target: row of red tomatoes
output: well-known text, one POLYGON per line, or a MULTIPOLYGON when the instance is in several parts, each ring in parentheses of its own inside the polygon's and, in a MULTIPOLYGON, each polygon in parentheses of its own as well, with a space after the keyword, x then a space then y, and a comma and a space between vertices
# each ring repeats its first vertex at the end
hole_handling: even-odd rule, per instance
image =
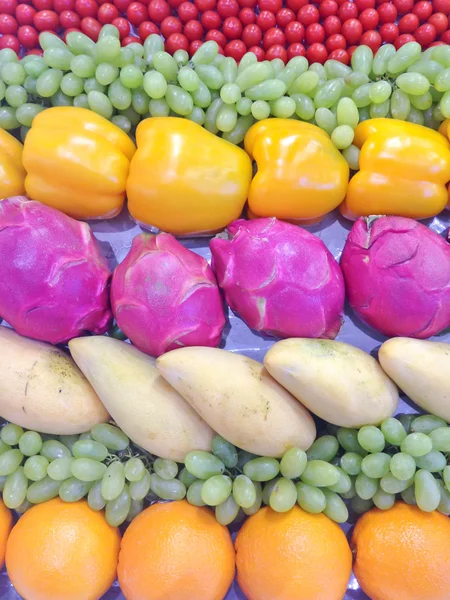
POLYGON ((148 0, 20 0, 0 0, 0 48, 10 47, 19 52, 21 45, 26 52, 38 48, 38 34, 42 31, 52 31, 62 35, 69 30, 81 30, 95 40, 103 24, 112 23, 119 29, 123 45, 137 41, 142 41, 151 33, 164 35, 167 51, 172 53, 181 48, 193 53, 204 41, 213 40, 219 44, 221 52, 238 60, 249 50, 254 52, 260 60, 279 57, 286 61, 297 55, 305 55, 310 62, 323 62, 330 57, 348 63, 356 45, 363 44, 370 46, 374 52, 385 42, 393 43, 398 47, 409 41, 418 41, 424 48, 437 43, 450 43, 449 20, 450 0, 353 0, 322 0, 313 4, 306 0, 148 0))

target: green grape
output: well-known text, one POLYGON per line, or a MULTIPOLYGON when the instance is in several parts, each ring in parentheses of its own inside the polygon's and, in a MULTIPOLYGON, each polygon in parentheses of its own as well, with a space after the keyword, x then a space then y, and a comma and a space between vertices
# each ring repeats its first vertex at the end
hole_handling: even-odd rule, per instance
POLYGON ((28 485, 28 480, 24 473, 24 467, 18 467, 18 469, 12 473, 8 475, 3 488, 2 497, 4 504, 11 509, 17 509, 25 501, 28 485))
POLYGON ((82 440, 92 440, 93 438, 90 431, 86 432, 85 432, 81 434, 80 433, 79 439, 82 440))
POLYGON ((36 82, 36 88, 38 95, 44 98, 50 97, 54 95, 59 89, 61 81, 63 76, 63 71, 56 69, 46 69, 38 78, 36 82))
POLYGON ((148 96, 142 88, 132 91, 132 106, 137 113, 143 116, 147 114, 149 109, 149 104, 150 100, 148 96))
MULTIPOLYGON (((127 481, 132 482, 139 481, 143 478, 146 471, 145 466, 143 462, 140 458, 134 457, 128 460, 124 465, 124 474, 127 481)), ((164 470, 164 464, 162 470, 159 466, 159 470, 156 469, 156 462, 154 463, 155 470, 161 477, 164 470)), ((178 471, 178 466, 174 462, 175 468, 175 477, 178 471)), ((156 459, 162 461, 166 459, 164 459, 156 459)), ((167 461, 171 463, 174 461, 167 461)))
POLYGON ((248 98, 243 97, 239 98, 236 104, 236 109, 239 114, 243 116, 247 116, 251 114, 252 101, 248 98))
MULTIPOLYGON (((238 72, 238 68, 235 59, 228 57, 221 60, 219 64, 214 66, 218 67, 223 76, 224 83, 225 85, 234 83, 237 77, 238 72)), ((239 93, 239 98, 241 93, 239 86, 237 86, 239 93)))
POLYGON ((348 452, 353 452, 364 456, 368 453, 363 449, 358 440, 358 431, 354 429, 340 427, 337 431, 336 436, 342 448, 348 452))
POLYGON ((12 62, 7 62, 2 64, 0 70, 0 74, 2 79, 6 85, 22 85, 24 81, 27 74, 24 68, 20 63, 12 62))
POLYGON ((108 449, 102 444, 93 440, 78 440, 73 444, 72 449, 72 453, 75 458, 88 458, 99 461, 104 461, 108 454, 108 449))
POLYGON ((450 116, 450 90, 446 92, 445 92, 439 104, 439 108, 441 113, 445 118, 449 118, 450 116))
POLYGON ((392 456, 390 464, 390 470, 395 478, 403 481, 411 479, 414 475, 416 470, 416 463, 413 457, 408 454, 401 452, 392 456))
POLYGON ((450 467, 448 464, 443 470, 442 476, 445 484, 448 490, 450 491, 450 467))
POLYGON ((271 508, 277 512, 286 512, 292 509, 297 500, 297 492, 295 484, 289 479, 282 477, 277 479, 277 481, 270 495, 269 502, 271 508))
POLYGON ((157 34, 152 34, 146 38, 144 42, 144 56, 147 63, 149 67, 153 67, 153 58, 156 53, 164 51, 164 43, 161 37, 157 34))
POLYGON ((80 77, 77 76, 72 73, 66 73, 62 78, 60 83, 61 91, 65 94, 69 96, 76 96, 84 91, 84 80, 80 77))
POLYGON ((131 499, 129 512, 128 512, 126 520, 130 522, 139 515, 142 511, 144 507, 144 505, 143 500, 133 500, 131 499))
POLYGON ((20 128, 20 138, 22 142, 23 144, 25 140, 27 134, 30 129, 30 127, 22 126, 20 128))
POLYGON ((381 424, 380 428, 385 438, 386 442, 392 445, 399 446, 405 438, 407 434, 402 424, 398 419, 394 418, 386 418, 381 424))
POLYGON ((224 77, 222 73, 216 66, 210 65, 201 64, 196 67, 196 72, 198 76, 207 86, 211 90, 219 90, 223 86, 225 82, 224 77))
POLYGON ((356 478, 355 483, 355 488, 357 493, 359 497, 365 500, 372 499, 377 490, 379 482, 377 480, 367 476, 365 473, 361 472, 356 478))
POLYGON ((352 475, 358 475, 361 471, 362 458, 361 455, 354 452, 347 452, 341 457, 340 462, 341 467, 347 474, 352 475))
POLYGON ((168 82, 176 81, 177 77, 178 67, 176 62, 171 55, 164 51, 160 51, 155 53, 152 60, 153 68, 162 74, 168 82))
POLYGON ((180 500, 184 498, 186 494, 186 489, 183 483, 177 479, 172 479, 168 480, 161 477, 156 473, 151 475, 151 483, 150 485, 151 491, 159 497, 165 500, 180 500))
POLYGON ((420 509, 426 512, 431 512, 437 509, 441 499, 440 489, 435 479, 432 474, 424 469, 421 469, 416 472, 414 480, 414 489, 416 501, 420 509))
POLYGON ((411 485, 411 486, 401 492, 401 496, 403 501, 408 504, 411 505, 415 505, 417 504, 416 500, 415 495, 414 485, 411 485))
POLYGON ((112 117, 111 122, 117 126, 121 129, 126 133, 130 133, 132 125, 130 121, 126 116, 120 115, 116 115, 112 117))
POLYGON ((369 106, 367 106, 358 109, 359 113, 359 121, 360 123, 371 118, 370 115, 370 111, 369 106))
POLYGON ((352 95, 352 99, 355 103, 358 108, 369 106, 371 104, 370 95, 370 90, 373 83, 364 84, 356 89, 355 90, 352 95))
POLYGON ((195 66, 200 65, 206 64, 206 65, 211 63, 217 55, 219 48, 217 43, 212 40, 202 44, 199 49, 195 52, 191 60, 191 61, 195 66))
POLYGON ((271 102, 270 103, 271 112, 274 117, 287 119, 291 117, 295 112, 296 108, 296 104, 295 99, 288 96, 284 96, 271 102))
POLYGON ((40 454, 46 458, 50 461, 60 458, 65 457, 70 458, 71 454, 70 450, 63 444, 57 440, 51 439, 43 442, 40 454))
POLYGON ((369 477, 375 479, 381 479, 385 475, 389 474, 390 467, 391 455, 381 452, 376 453, 370 454, 363 458, 361 464, 361 468, 363 472, 369 477))
POLYGON ((238 459, 238 454, 236 449, 234 445, 229 442, 219 435, 215 435, 212 441, 212 451, 214 455, 220 459, 227 468, 233 468, 237 465, 238 459))
POLYGON ((238 454, 238 458, 237 469, 242 470, 244 465, 251 460, 255 458, 258 458, 258 456, 249 452, 242 450, 240 450, 238 454))
POLYGON ((316 93, 314 97, 314 104, 316 108, 329 108, 333 106, 338 100, 344 88, 344 83, 343 79, 334 79, 326 82, 321 85, 316 93))
POLYGON ((47 66, 44 61, 41 57, 35 57, 39 60, 35 60, 25 63, 22 60, 22 65, 27 75, 31 76, 37 79, 41 73, 47 70, 47 66))
POLYGON ((314 63, 309 66, 309 70, 315 72, 319 76, 319 80, 321 84, 327 80, 327 76, 325 68, 322 64, 315 62, 317 63, 314 63))
POLYGON ((125 65, 120 71, 120 80, 123 86, 129 89, 135 89, 140 87, 143 83, 143 73, 139 68, 134 65, 125 65))
POLYGON ((178 472, 178 466, 176 462, 168 459, 157 458, 154 463, 153 466, 155 473, 160 477, 165 480, 172 480, 177 476, 178 472))
POLYGON ((277 476, 280 470, 280 464, 277 459, 268 457, 259 457, 251 460, 245 464, 243 470, 245 475, 254 481, 265 482, 270 480, 277 476))
MULTIPOLYGON (((59 495, 62 500, 66 502, 75 502, 80 500, 85 497, 88 493, 91 486, 90 482, 81 481, 74 477, 72 477, 62 482, 57 482, 60 484, 59 491, 59 495)), ((79 459, 82 460, 89 460, 87 459, 79 459)))
POLYGON ((328 59, 324 64, 324 65, 328 79, 343 78, 348 75, 349 75, 353 72, 350 67, 338 61, 333 59, 328 59))
POLYGON ((159 99, 164 97, 166 93, 167 89, 167 83, 165 78, 162 74, 155 70, 145 73, 143 81, 143 88, 150 98, 155 99, 159 99))
POLYGON ((411 424, 411 431, 419 433, 430 434, 434 430, 443 427, 447 427, 447 423, 439 417, 434 415, 422 415, 415 418, 414 419, 411 424))
POLYGON ((343 494, 349 492, 352 487, 352 481, 348 474, 342 469, 338 466, 336 466, 339 472, 340 476, 339 481, 334 485, 328 487, 331 491, 336 493, 343 494))
POLYGON ((95 76, 96 65, 94 61, 90 56, 83 54, 74 57, 71 61, 70 68, 73 73, 78 76, 82 78, 87 78, 95 76))
POLYGON ((274 72, 277 77, 280 75, 285 67, 284 60, 283 62, 280 58, 276 58, 271 60, 271 62, 274 72))
POLYGON ((450 68, 446 68, 439 73, 437 75, 434 82, 435 89, 439 92, 445 92, 450 90, 450 68))
POLYGON ((152 117, 167 117, 170 113, 170 109, 165 99, 154 100, 152 99, 149 104, 149 112, 152 117))
POLYGON ((437 77, 444 69, 442 65, 436 61, 432 60, 421 60, 414 64, 407 69, 407 72, 416 72, 421 74, 425 76, 429 80, 431 84, 434 84, 437 77))
POLYGON ((119 74, 119 69, 115 66, 106 62, 102 62, 96 66, 95 76, 97 80, 100 84, 105 86, 109 85, 118 78, 119 74))
POLYGON ((102 496, 101 491, 101 481, 98 481, 91 487, 88 493, 87 500, 88 504, 90 508, 97 511, 101 510, 106 506, 106 502, 102 496))
POLYGON ((336 437, 329 435, 325 435, 316 439, 315 441, 306 453, 309 460, 316 460, 331 461, 336 455, 339 449, 339 443, 336 437))
POLYGON ((223 473, 225 469, 224 463, 218 458, 209 452, 203 451, 191 451, 186 455, 184 463, 187 471, 199 479, 207 479, 215 475, 219 475, 223 473))
MULTIPOLYGON (((37 80, 35 77, 27 76, 23 84, 23 86, 27 93, 36 97, 37 93, 36 84, 37 80)), ((0 96, 2 100, 4 98, 6 91, 6 86, 2 81, 0 84, 0 96)))
POLYGON ((187 490, 197 479, 195 476, 190 473, 189 472, 186 468, 183 468, 180 472, 178 476, 178 478, 185 486, 187 490))
POLYGON ((244 514, 250 516, 257 513, 260 508, 262 503, 262 487, 260 483, 258 482, 253 482, 256 492, 256 498, 254 504, 250 507, 248 508, 242 507, 244 514))
POLYGON ((132 500, 143 500, 150 490, 151 482, 151 475, 146 468, 143 478, 138 481, 130 482, 129 486, 129 490, 132 500))
POLYGON ((232 493, 236 502, 243 508, 251 508, 254 504, 257 498, 257 493, 255 485, 250 478, 244 475, 238 475, 235 479, 233 483, 232 493))
POLYGON ((219 131, 224 132, 229 132, 233 130, 236 125, 237 121, 237 112, 235 106, 233 105, 222 104, 217 114, 216 121, 216 126, 219 131))
POLYGON ((437 510, 442 513, 448 516, 450 515, 450 493, 444 484, 442 480, 435 480, 439 488, 440 494, 440 501, 437 510))
POLYGON ((401 47, 389 60, 387 66, 389 73, 395 75, 403 72, 415 62, 420 56, 422 48, 417 42, 408 42, 401 47))
POLYGON ((388 68, 388 64, 390 60, 396 53, 395 47, 391 44, 385 44, 379 48, 375 55, 373 62, 372 70, 375 76, 378 77, 383 75, 387 72, 388 68))
POLYGON ((445 467, 447 463, 447 460, 444 454, 438 451, 432 451, 427 454, 421 457, 417 457, 415 460, 418 468, 427 470, 432 473, 438 473, 442 471, 445 467))
POLYGON ((336 127, 337 123, 336 117, 329 109, 325 108, 318 108, 315 112, 315 119, 317 126, 318 126, 325 131, 330 135, 336 127))
MULTIPOLYGON (((33 504, 45 502, 58 496, 61 482, 53 480, 49 477, 46 477, 38 481, 34 481, 28 488, 26 495, 26 499, 33 504)), ((36 456, 31 458, 37 458, 36 456)))
POLYGON ((94 54, 96 45, 94 41, 92 40, 86 35, 78 31, 69 32, 66 36, 66 42, 67 46, 72 53, 78 55, 86 55, 90 57, 94 54))
POLYGON ((74 98, 73 102, 73 106, 88 109, 89 107, 87 96, 86 94, 80 94, 75 97, 74 98))
POLYGON ((382 452, 385 446, 385 439, 383 433, 377 427, 371 426, 364 426, 357 432, 357 437, 358 441, 362 448, 369 452, 375 453, 376 452, 382 452))
POLYGON ((370 109, 370 113, 369 113, 371 118, 384 118, 388 116, 390 108, 390 101, 388 100, 384 102, 379 104, 371 104, 370 109))
POLYGON ((134 55, 138 58, 142 58, 144 55, 144 46, 140 43, 135 42, 131 43, 126 46, 133 51, 134 55))
POLYGON ((441 47, 434 47, 432 51, 430 47, 424 54, 431 51, 431 55, 428 57, 439 62, 445 67, 450 66, 450 54, 449 49, 446 45, 441 47))
POLYGON ((431 87, 430 90, 429 90, 433 100, 433 102, 439 102, 442 98, 444 94, 445 93, 437 91, 434 87, 431 87))
POLYGON ((226 500, 232 491, 232 482, 229 477, 222 475, 216 475, 211 477, 204 482, 201 491, 201 497, 204 503, 210 506, 216 506, 226 500))
MULTIPOLYGON (((0 455, 7 451, 11 449, 11 446, 7 444, 0 438, 0 455)), ((19 449, 21 449, 20 447, 19 445, 19 449)))
POLYGON ((296 485, 297 495, 297 502, 302 509, 310 513, 316 514, 322 512, 326 506, 326 498, 323 490, 313 486, 308 485, 302 482, 298 482, 296 485))
POLYGON ((108 466, 102 478, 102 496, 108 501, 116 499, 122 491, 125 484, 124 468, 122 463, 115 461, 108 466))
POLYGON ((291 96, 295 100, 296 108, 295 113, 301 120, 307 121, 311 120, 314 116, 315 112, 314 102, 310 97, 305 94, 295 94, 291 96))
POLYGON ((53 47, 48 49, 44 51, 43 57, 45 62, 49 67, 59 69, 66 71, 70 70, 71 61, 74 55, 69 50, 60 48, 53 47))
MULTIPOLYGON (((18 57, 16 53, 16 52, 9 48, 3 48, 0 52, 0 67, 5 64, 13 62, 18 63, 19 61, 18 57)), ((30 61, 34 59, 32 59, 27 57, 24 57, 25 58, 21 60, 22 64, 25 59, 25 63, 30 61)))
POLYGON ((353 91, 363 85, 369 83, 371 81, 367 75, 363 73, 357 72, 352 72, 344 77, 344 81, 345 85, 353 91))
POLYGON ((18 516, 22 516, 26 511, 30 509, 33 505, 25 498, 21 505, 16 508, 15 511, 18 516))
POLYGON ((24 456, 33 456, 39 453, 42 447, 42 439, 40 435, 35 431, 27 431, 21 435, 19 441, 19 449, 24 456))
POLYGON ((365 500, 359 497, 360 496, 356 496, 351 499, 350 505, 352 510, 357 514, 362 514, 370 510, 373 506, 373 500, 371 499, 365 500))
POLYGON ((338 468, 322 460, 309 460, 301 476, 301 480, 305 483, 317 487, 328 487, 337 484, 340 478, 340 472, 338 468))
MULTIPOLYGON (((308 457, 306 453, 299 448, 290 448, 283 456, 280 462, 280 471, 283 476, 290 479, 294 479, 301 476, 306 466, 308 457)), ((325 454, 323 450, 327 450, 327 448, 322 448, 322 455, 325 454)), ((330 454, 330 446, 328 443, 328 454, 330 454)), ((314 443, 313 445, 308 452, 314 447, 314 443)), ((315 453, 320 454, 320 451, 315 453)))
POLYGON ((372 499, 376 507, 382 510, 389 510, 394 505, 395 501, 395 494, 390 494, 379 488, 372 499))
POLYGON ((225 501, 220 504, 216 506, 215 511, 216 520, 222 525, 226 526, 233 522, 236 518, 239 512, 239 506, 231 494, 225 501))
POLYGON ((102 479, 107 469, 106 465, 90 458, 78 458, 72 461, 71 467, 72 475, 83 482, 93 482, 102 479))
POLYGON ((204 127, 210 132, 216 134, 218 133, 217 120, 217 116, 220 110, 223 105, 223 102, 220 97, 213 100, 210 105, 206 111, 205 116, 205 122, 204 127))
POLYGON ((383 477, 380 481, 380 486, 383 491, 393 494, 400 493, 409 487, 414 481, 413 477, 407 480, 400 480, 395 477, 391 472, 383 477))
POLYGON ((21 464, 24 457, 23 453, 18 449, 10 449, 0 455, 0 476, 5 476, 9 475, 15 471, 21 464))
POLYGON ((279 478, 276 478, 266 483, 265 484, 262 493, 262 501, 266 506, 270 505, 270 496, 279 478))
POLYGON ((320 82, 319 77, 317 73, 313 71, 307 71, 299 76, 293 83, 289 88, 288 92, 291 96, 297 94, 303 94, 308 95, 315 92, 320 82))
POLYGON ((191 505, 200 507, 201 506, 205 506, 205 502, 202 499, 202 494, 201 494, 204 482, 203 480, 197 480, 191 484, 187 491, 186 499, 191 505))
MULTIPOLYGON (((277 77, 279 79, 285 83, 287 88, 289 89, 299 76, 304 73, 308 70, 308 62, 305 57, 297 56, 291 59, 283 69, 277 77)), ((337 63, 343 67, 346 66, 337 63)))
POLYGON ((3 491, 5 483, 6 483, 7 476, 0 476, 0 491, 3 491))
POLYGON ((10 423, 3 426, 0 431, 0 439, 6 444, 10 446, 18 445, 20 438, 24 432, 23 428, 19 426, 12 423, 10 423))
POLYGON ((276 100, 285 94, 286 90, 286 86, 284 82, 276 79, 269 79, 264 81, 246 89, 245 96, 255 101, 259 100, 263 100, 267 101, 276 100))
POLYGON ((343 155, 348 164, 350 169, 356 171, 360 169, 359 165, 360 149, 356 146, 352 144, 347 148, 342 151, 342 155, 343 155))
POLYGON ((56 481, 62 481, 69 478, 73 475, 72 471, 72 467, 73 459, 65 457, 53 460, 47 467, 47 475, 56 481))
POLYGON ((240 61, 238 67, 238 74, 240 74, 249 67, 254 65, 255 66, 258 64, 256 56, 253 52, 246 52, 240 61))
POLYGON ((435 120, 433 116, 433 111, 435 106, 434 104, 428 108, 424 113, 424 125, 429 128, 437 130, 440 124, 440 122, 435 120))
POLYGON ((323 492, 325 496, 326 501, 326 505, 323 511, 325 515, 334 521, 338 523, 343 523, 347 521, 349 516, 347 508, 345 504, 338 494, 334 492, 324 488, 323 492))
POLYGON ((232 105, 236 103, 241 97, 241 92, 239 86, 234 83, 227 83, 221 88, 220 92, 220 96, 224 103, 232 105))
POLYGON ((333 143, 337 148, 342 150, 349 147, 352 143, 354 138, 354 130, 348 125, 340 125, 334 129, 331 135, 331 139, 333 143))
POLYGON ((105 518, 109 525, 117 527, 123 523, 126 519, 130 510, 131 504, 131 498, 129 493, 128 486, 125 485, 118 497, 106 503, 105 512, 105 518))
POLYGON ((165 98, 170 109, 176 113, 180 115, 185 116, 191 113, 194 105, 193 100, 190 94, 179 86, 172 85, 168 85, 166 93, 165 98))
POLYGON ((430 83, 428 79, 423 75, 419 73, 403 73, 397 77, 396 81, 396 85, 402 90, 410 95, 420 95, 424 94, 428 91, 430 87, 430 83))
POLYGON ((182 49, 176 50, 173 56, 174 60, 176 61, 179 66, 184 66, 188 63, 189 59, 189 55, 188 52, 182 49))
POLYGON ((99 40, 103 37, 111 36, 115 37, 119 39, 120 38, 120 34, 118 29, 114 26, 110 24, 105 24, 101 29, 99 35, 99 40))
MULTIPOLYGON (((44 51, 50 48, 58 48, 67 49, 67 47, 63 40, 53 33, 46 31, 48 32, 43 32, 39 34, 39 44, 44 51)), ((28 57, 23 57, 26 58, 28 57)))
POLYGON ((257 120, 263 120, 269 117, 270 113, 270 107, 269 103, 264 100, 258 100, 253 102, 251 108, 251 113, 253 117, 257 120))
POLYGON ((352 55, 351 64, 353 71, 363 73, 369 75, 372 70, 373 60, 373 53, 371 49, 367 46, 361 45, 356 48, 352 55))
MULTIPOLYGON (((111 64, 119 58, 121 47, 120 41, 118 38, 111 36, 105 36, 98 39, 97 43, 95 44, 94 57, 98 64, 102 63, 111 64)), ((133 49, 128 46, 129 50, 134 50, 133 49)))
POLYGON ((110 450, 115 451, 121 451, 126 449, 129 444, 129 438, 118 428, 112 425, 105 423, 97 424, 91 429, 91 433, 94 440, 105 446, 110 450))
POLYGON ((211 93, 205 84, 199 79, 199 87, 191 94, 193 101, 196 106, 204 109, 209 107, 211 103, 212 99, 211 93))
POLYGON ((351 98, 341 98, 338 103, 337 108, 336 116, 338 125, 345 125, 349 126, 353 129, 357 126, 359 119, 359 115, 357 106, 351 98))
POLYGON ((346 492, 341 493, 342 498, 347 499, 351 499, 357 495, 355 485, 355 477, 350 477, 350 487, 348 491, 346 492))
POLYGON ((439 427, 430 432, 429 437, 432 443, 432 449, 438 451, 444 452, 446 453, 450 452, 450 427, 439 427))
POLYGON ((33 481, 38 481, 42 480, 46 477, 48 468, 49 462, 45 457, 38 455, 29 457, 24 464, 24 472, 27 478, 33 481))
POLYGON ((28 95, 24 87, 17 85, 12 85, 7 88, 5 92, 5 97, 6 101, 11 107, 18 108, 23 104, 27 102, 28 95))
POLYGON ((126 66, 127 65, 134 63, 135 58, 134 53, 132 50, 127 47, 122 47, 120 50, 119 57, 114 61, 116 66, 120 68, 122 68, 126 66))
POLYGON ((58 90, 51 98, 52 107, 53 106, 72 106, 73 104, 73 100, 71 97, 67 96, 60 91, 62 90, 58 90))
POLYGON ((108 97, 104 93, 97 91, 90 91, 87 95, 89 107, 92 111, 107 119, 111 118, 113 114, 113 107, 111 102, 108 97))
POLYGON ((79 440, 79 436, 76 434, 72 434, 70 435, 63 435, 59 436, 59 441, 62 443, 72 451, 72 449, 75 443, 79 440))
POLYGON ((200 125, 203 125, 205 121, 206 116, 204 110, 198 107, 194 106, 192 112, 188 115, 186 115, 186 118, 200 125))
POLYGON ((432 439, 426 435, 422 433, 409 433, 406 437, 401 444, 401 451, 407 454, 409 454, 414 458, 422 456, 429 453, 433 448, 432 439))
MULTIPOLYGON (((178 82, 182 88, 188 92, 192 92, 196 91, 199 87, 200 83, 199 77, 196 72, 189 67, 184 65, 178 72, 178 82)), ((158 81, 162 89, 163 86, 162 81, 158 81)), ((157 73, 155 70, 153 73, 157 73)), ((164 81, 165 84, 165 78, 164 81)))
POLYGON ((392 87, 390 83, 386 81, 383 80, 376 82, 371 86, 369 92, 370 101, 376 104, 380 104, 384 102, 390 98, 392 91, 392 87))

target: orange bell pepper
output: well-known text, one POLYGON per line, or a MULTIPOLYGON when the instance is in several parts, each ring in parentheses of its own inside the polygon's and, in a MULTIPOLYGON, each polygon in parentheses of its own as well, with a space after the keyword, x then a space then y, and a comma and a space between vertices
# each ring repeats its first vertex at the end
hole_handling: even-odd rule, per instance
POLYGON ((0 161, 0 199, 4 199, 13 196, 25 194, 24 180, 26 174, 22 164, 22 159, 23 147, 20 142, 5 130, 0 129, 0 150, 1 154, 0 161))

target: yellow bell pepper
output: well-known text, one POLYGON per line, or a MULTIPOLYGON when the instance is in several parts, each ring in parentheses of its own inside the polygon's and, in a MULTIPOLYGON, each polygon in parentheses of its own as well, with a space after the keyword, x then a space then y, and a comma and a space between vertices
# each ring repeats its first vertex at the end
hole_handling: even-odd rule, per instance
POLYGON ((121 211, 125 197, 125 190, 130 161, 135 151, 135 146, 127 134, 107 120, 93 112, 86 109, 71 107, 54 107, 41 112, 35 118, 25 140, 23 156, 23 163, 27 173, 25 184, 26 193, 30 198, 53 207, 75 218, 83 220, 112 218, 121 211))
POLYGON ((141 223, 179 236, 220 231, 241 215, 246 199, 252 175, 252 167, 250 159, 242 149, 212 134, 196 123, 185 119, 172 117, 148 118, 140 123, 136 131, 137 151, 132 161, 127 186, 128 208, 134 219, 141 223))
POLYGON ((5 130, 0 128, 0 199, 4 199, 13 196, 25 194, 24 180, 26 174, 22 164, 22 157, 23 147, 20 142, 5 130))
POLYGON ((257 163, 258 171, 251 183, 248 200, 250 217, 273 217, 296 222, 315 222, 337 207, 344 198, 347 190, 349 171, 347 163, 325 132, 318 127, 307 123, 286 119, 269 119, 254 124, 247 133, 244 141, 246 151, 257 163))
POLYGON ((354 144, 361 148, 360 159, 360 171, 350 180, 346 198, 340 207, 341 214, 350 219, 372 215, 397 215, 417 219, 423 219, 434 216, 443 210, 448 200, 446 184, 450 179, 450 145, 447 139, 439 133, 423 126, 393 119, 375 119, 362 122, 356 127, 354 144))

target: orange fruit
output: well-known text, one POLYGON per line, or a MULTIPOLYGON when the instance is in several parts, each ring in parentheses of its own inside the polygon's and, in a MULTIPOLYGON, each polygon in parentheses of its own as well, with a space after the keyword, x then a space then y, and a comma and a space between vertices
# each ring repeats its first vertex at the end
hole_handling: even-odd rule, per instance
POLYGON ((342 600, 346 590, 351 571, 352 556, 346 537, 338 525, 322 514, 309 514, 296 505, 287 513, 278 513, 266 506, 246 521, 237 536, 235 544, 238 582, 248 600, 342 600))
POLYGON ((0 498, 0 569, 3 568, 5 560, 6 545, 8 537, 11 531, 12 525, 12 515, 10 510, 6 507, 0 498))
POLYGON ((373 600, 450 600, 450 519, 439 512, 425 513, 417 507, 398 502, 390 509, 385 511, 373 509, 364 514, 358 521, 353 533, 351 543, 355 555, 354 573, 364 592, 373 600))
POLYGON ((192 506, 185 500, 167 503, 156 503, 145 510, 134 519, 123 536, 119 557, 118 578, 120 586, 127 600, 223 600, 233 580, 235 571, 235 553, 228 529, 217 522, 213 513, 209 509, 192 506))
POLYGON ((31 508, 22 516, 12 530, 6 548, 6 565, 9 578, 19 594, 26 600, 98 600, 109 588, 115 580, 120 541, 119 531, 107 523, 102 512, 93 511, 85 501, 66 503, 57 498, 31 508))

